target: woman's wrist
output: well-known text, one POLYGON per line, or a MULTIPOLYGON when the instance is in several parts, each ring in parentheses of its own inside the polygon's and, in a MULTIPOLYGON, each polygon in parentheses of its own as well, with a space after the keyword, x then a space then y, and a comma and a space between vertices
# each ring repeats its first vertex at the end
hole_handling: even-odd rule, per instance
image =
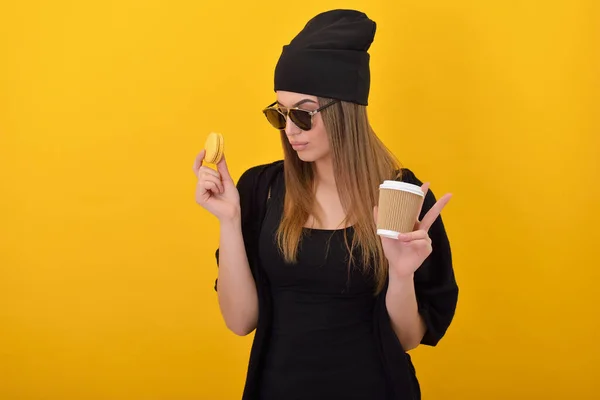
POLYGON ((222 230, 241 229, 241 213, 239 209, 237 209, 229 215, 222 217, 219 221, 222 230))
POLYGON ((407 273, 405 272, 406 268, 402 268, 391 263, 389 265, 389 277, 390 281, 395 281, 399 283, 405 283, 409 282, 412 283, 414 278, 414 272, 407 273))

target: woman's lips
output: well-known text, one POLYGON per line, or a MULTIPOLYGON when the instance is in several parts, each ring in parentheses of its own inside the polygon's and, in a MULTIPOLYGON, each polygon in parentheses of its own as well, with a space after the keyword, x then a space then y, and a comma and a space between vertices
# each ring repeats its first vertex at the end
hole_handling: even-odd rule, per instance
POLYGON ((308 142, 290 142, 291 145, 294 150, 299 151, 305 149, 308 144, 308 142))

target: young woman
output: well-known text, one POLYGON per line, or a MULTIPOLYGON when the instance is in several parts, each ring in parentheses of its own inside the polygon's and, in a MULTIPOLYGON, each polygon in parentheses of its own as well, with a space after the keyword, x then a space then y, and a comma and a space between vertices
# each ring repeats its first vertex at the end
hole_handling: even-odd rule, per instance
POLYGON ((458 292, 452 267, 450 245, 439 213, 451 197, 443 196, 439 201, 409 169, 402 168, 373 132, 366 111, 369 89, 369 48, 375 33, 375 23, 362 13, 350 10, 335 10, 316 15, 283 51, 275 71, 276 102, 263 110, 268 121, 281 132, 284 160, 248 168, 235 186, 223 158, 216 172, 202 165, 204 151, 198 155, 193 169, 198 178, 196 201, 220 220, 220 243, 217 251, 219 304, 226 325, 239 336, 255 332, 243 399, 363 399, 367 400, 420 399, 420 389, 408 352, 420 344, 436 345, 453 320, 458 292), (379 184, 390 178, 420 185, 426 194, 414 231, 394 239, 379 237, 375 227, 379 184))

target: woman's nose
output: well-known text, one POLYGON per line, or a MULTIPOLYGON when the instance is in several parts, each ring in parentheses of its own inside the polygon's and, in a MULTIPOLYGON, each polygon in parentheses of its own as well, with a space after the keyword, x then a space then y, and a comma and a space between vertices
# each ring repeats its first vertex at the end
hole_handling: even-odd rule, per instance
POLYGON ((300 133, 301 131, 291 120, 288 115, 288 117, 286 119, 286 124, 285 131, 286 135, 290 136, 291 135, 296 135, 300 133))

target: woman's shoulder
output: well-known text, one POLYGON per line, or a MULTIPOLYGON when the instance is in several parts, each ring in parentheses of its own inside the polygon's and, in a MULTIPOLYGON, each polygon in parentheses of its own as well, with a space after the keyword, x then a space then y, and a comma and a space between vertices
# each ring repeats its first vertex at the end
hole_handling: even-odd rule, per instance
POLYGON ((238 186, 248 187, 249 186, 255 186, 262 181, 271 179, 277 173, 283 170, 283 160, 278 160, 273 162, 251 166, 243 172, 238 181, 238 186))
POLYGON ((396 180, 421 186, 423 183, 418 179, 416 175, 411 169, 405 167, 401 167, 397 172, 396 180))

